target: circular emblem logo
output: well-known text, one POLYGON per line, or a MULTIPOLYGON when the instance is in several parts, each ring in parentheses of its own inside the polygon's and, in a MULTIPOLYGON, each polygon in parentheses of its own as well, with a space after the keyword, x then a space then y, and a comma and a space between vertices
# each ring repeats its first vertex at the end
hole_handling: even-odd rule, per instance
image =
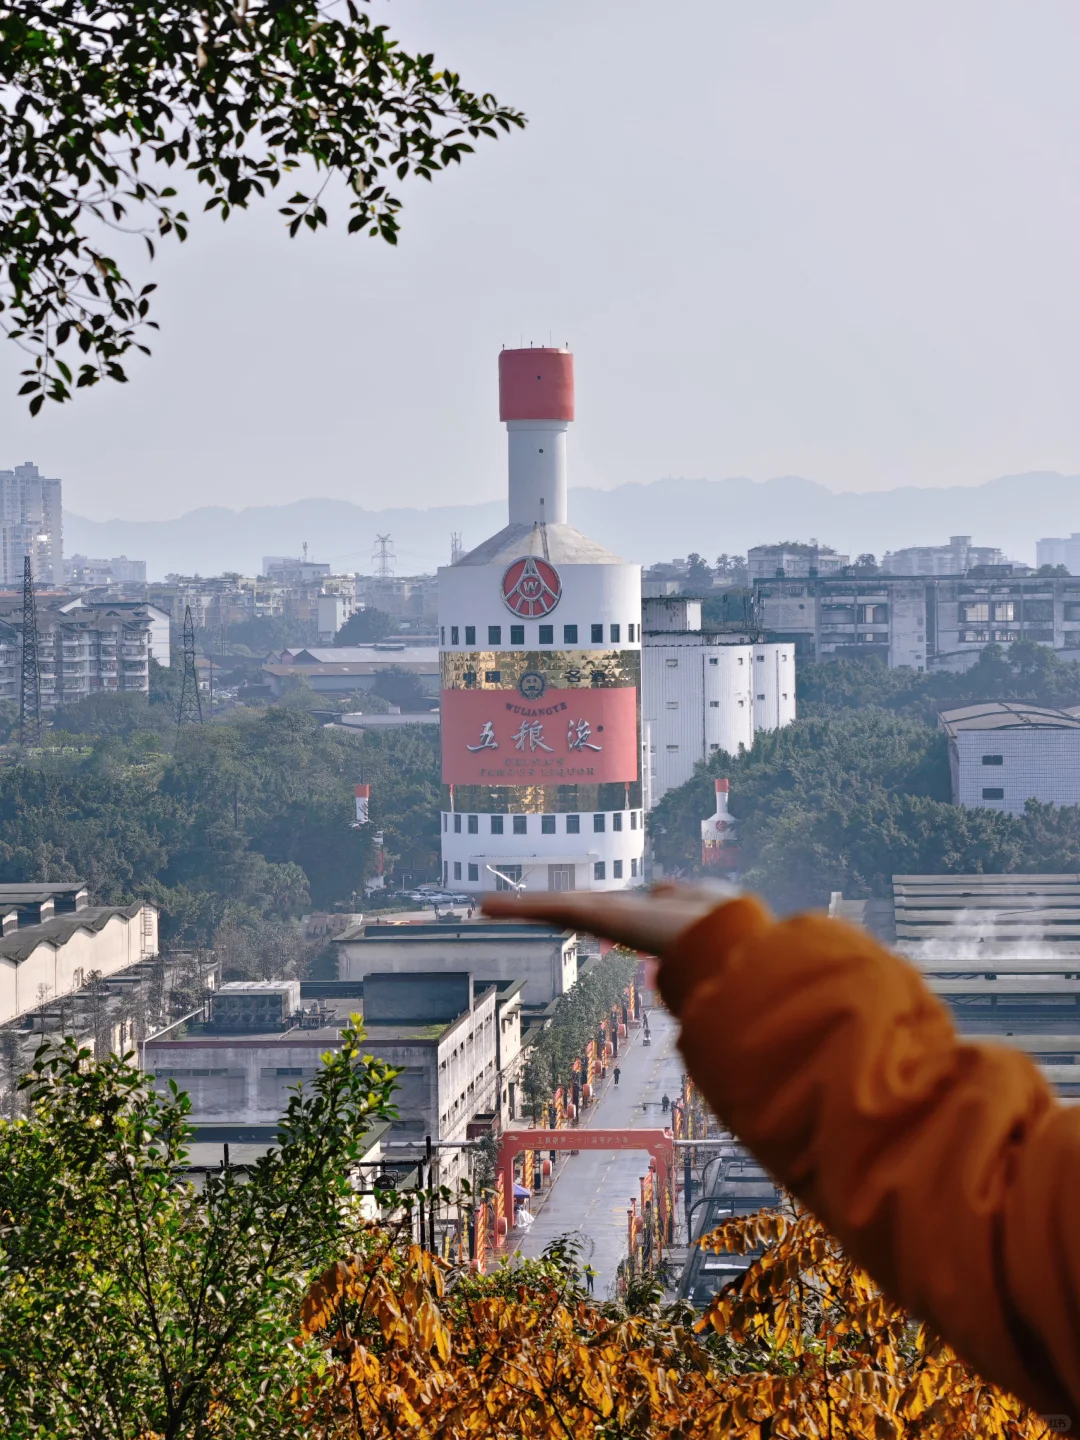
POLYGON ((531 556, 517 559, 505 570, 502 582, 502 591, 504 602, 513 614, 523 618, 533 618, 545 616, 553 610, 561 598, 561 581, 555 568, 545 560, 531 556))
POLYGON ((522 674, 518 686, 520 692, 525 699, 534 701, 540 699, 544 694, 547 688, 547 682, 544 676, 538 672, 529 671, 522 674))

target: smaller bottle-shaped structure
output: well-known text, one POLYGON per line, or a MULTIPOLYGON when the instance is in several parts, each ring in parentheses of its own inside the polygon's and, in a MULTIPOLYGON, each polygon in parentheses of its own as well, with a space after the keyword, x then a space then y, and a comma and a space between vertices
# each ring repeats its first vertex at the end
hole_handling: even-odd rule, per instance
POLYGON ((728 811, 730 781, 726 778, 718 778, 715 782, 715 810, 713 815, 701 822, 702 856, 702 865, 704 869, 713 873, 729 873, 738 868, 738 852, 736 842, 736 825, 728 811))

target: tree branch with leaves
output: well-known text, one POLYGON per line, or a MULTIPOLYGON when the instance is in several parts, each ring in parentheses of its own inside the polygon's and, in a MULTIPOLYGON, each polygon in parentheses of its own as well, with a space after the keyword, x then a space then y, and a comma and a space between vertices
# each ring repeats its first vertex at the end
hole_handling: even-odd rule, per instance
POLYGON ((394 187, 411 175, 429 180, 473 151, 475 142, 523 126, 524 116, 487 94, 474 94, 429 54, 408 52, 355 0, 331 6, 311 0, 209 0, 195 7, 172 0, 20 0, 0 6, 0 323, 28 355, 22 389, 32 413, 104 378, 125 381, 124 358, 132 348, 148 352, 152 284, 136 285, 109 251, 109 232, 141 234, 152 258, 159 238, 186 239, 190 220, 161 171, 184 171, 209 192, 203 209, 228 216, 271 194, 288 175, 304 168, 314 179, 278 206, 291 235, 328 226, 327 187, 337 179, 346 198, 347 230, 397 242, 401 201, 394 187))

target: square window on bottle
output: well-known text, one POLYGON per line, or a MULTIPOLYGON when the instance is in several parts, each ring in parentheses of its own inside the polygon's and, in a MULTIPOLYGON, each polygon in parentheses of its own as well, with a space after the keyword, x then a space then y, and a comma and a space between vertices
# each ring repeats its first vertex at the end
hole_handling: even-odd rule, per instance
POLYGON ((451 626, 451 645, 459 645, 459 627, 455 625, 456 626, 451 626))
POLYGON ((527 816, 523 815, 514 815, 512 822, 513 833, 516 835, 527 835, 527 816))
POLYGON ((601 861, 594 862, 594 879, 603 881, 606 877, 606 869, 605 862, 601 861))
POLYGON ((488 645, 497 645, 501 644, 501 626, 497 625, 488 625, 488 645))
POLYGON ((563 626, 563 640, 565 644, 578 644, 578 628, 576 624, 568 624, 563 626))
POLYGON ((630 826, 631 830, 636 830, 638 827, 637 823, 638 821, 638 815, 636 811, 630 811, 630 826))
POLYGON ((603 643, 603 624, 591 624, 591 639, 592 643, 603 643))
POLYGON ((460 861, 455 861, 453 864, 453 878, 459 881, 462 877, 462 866, 460 861))
POLYGON ((622 831, 623 827, 623 816, 619 811, 612 814, 612 830, 618 832, 622 831))
POLYGON ((510 645, 525 645, 525 636, 524 632, 525 628, 523 625, 512 625, 510 628, 510 645))
POLYGON ((556 834, 556 817, 553 815, 543 815, 541 818, 541 834, 556 834))
POLYGON ((613 860, 612 871, 614 880, 623 878, 623 862, 621 859, 613 860))
POLYGON ((636 858, 631 858, 631 877, 636 878, 638 874, 638 862, 636 858))
POLYGON ((478 881, 479 877, 478 868, 479 870, 478 864, 469 862, 468 865, 468 880, 472 882, 478 881))
POLYGON ((612 624, 610 627, 610 639, 611 643, 620 643, 621 629, 620 625, 616 624, 612 624))
POLYGON ((445 626, 440 626, 440 644, 445 645, 446 641, 445 626))
POLYGON ((478 815, 469 815, 467 818, 467 832, 470 834, 478 834, 478 815))
POLYGON ((566 834, 580 834, 580 815, 567 815, 566 820, 566 834))
POLYGON ((493 835, 502 835, 504 831, 503 815, 492 815, 490 818, 490 833, 493 835))
POLYGON ((538 627, 539 633, 538 639, 540 645, 549 645, 554 643, 554 626, 549 624, 547 625, 541 625, 538 627))
POLYGON ((605 831, 606 827, 606 815, 603 813, 597 813, 593 815, 593 829, 594 833, 601 833, 605 831))
POLYGON ((476 626, 465 626, 465 642, 466 646, 475 646, 476 642, 476 626))
POLYGON ((462 829, 461 822, 461 815, 458 813, 454 813, 454 823, 453 827, 455 833, 460 834, 462 829))

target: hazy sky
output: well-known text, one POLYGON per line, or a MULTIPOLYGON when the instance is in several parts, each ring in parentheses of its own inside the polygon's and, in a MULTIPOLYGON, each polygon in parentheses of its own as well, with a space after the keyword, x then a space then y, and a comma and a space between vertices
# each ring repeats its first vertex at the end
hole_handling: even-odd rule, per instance
POLYGON ((529 114, 528 131, 485 145, 458 172, 408 187, 399 249, 339 232, 289 242, 272 205, 223 225, 207 217, 154 267, 162 331, 128 387, 104 386, 32 422, 14 396, 19 354, 0 345, 1 464, 32 458, 65 481, 67 507, 92 517, 165 518, 198 505, 275 503, 320 494, 376 507, 491 498, 504 492, 504 442, 496 411, 496 355, 502 343, 569 341, 576 354, 579 416, 571 443, 572 483, 607 486, 662 477, 803 474, 837 489, 978 482, 997 474, 1041 468, 1080 472, 1080 11, 1073 0, 892 0, 759 0, 375 0, 374 10, 402 37, 529 114))

